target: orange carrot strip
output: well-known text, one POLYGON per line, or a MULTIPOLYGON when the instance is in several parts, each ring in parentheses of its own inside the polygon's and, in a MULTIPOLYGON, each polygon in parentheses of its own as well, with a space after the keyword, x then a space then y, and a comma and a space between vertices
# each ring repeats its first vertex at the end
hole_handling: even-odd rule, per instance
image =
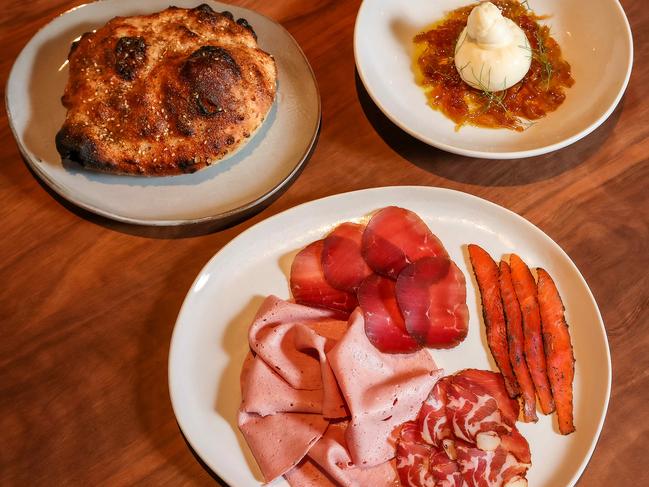
POLYGON ((523 417, 525 422, 536 422, 538 418, 536 412, 536 398, 534 384, 525 360, 524 347, 524 338, 522 326, 522 316, 520 306, 516 296, 512 280, 510 266, 504 261, 500 261, 500 287, 506 321, 510 360, 521 391, 523 403, 523 417))
POLYGON ((500 290, 498 268, 496 264, 487 252, 476 244, 469 244, 468 249, 471 261, 481 295, 483 317, 486 330, 487 341, 495 361, 504 378, 507 391, 510 397, 514 398, 520 394, 519 388, 510 360, 508 349, 507 333, 500 290))
POLYGON ((565 309, 555 284, 551 277, 544 269, 537 268, 538 282, 538 295, 548 375, 556 407, 559 429, 562 434, 566 435, 575 431, 573 419, 573 396, 574 358, 570 335, 564 314, 565 309))
POLYGON ((516 294, 521 307, 525 347, 525 356, 535 387, 543 414, 549 414, 554 411, 555 407, 547 375, 546 364, 546 358, 544 353, 541 329, 541 322, 537 296, 537 288, 533 277, 527 265, 515 254, 511 254, 510 263, 513 282, 516 294))

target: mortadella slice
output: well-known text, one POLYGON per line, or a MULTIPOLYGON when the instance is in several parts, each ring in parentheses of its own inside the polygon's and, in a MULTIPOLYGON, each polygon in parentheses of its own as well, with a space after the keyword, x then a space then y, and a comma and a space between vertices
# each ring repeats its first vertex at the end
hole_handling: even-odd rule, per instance
POLYGON ((249 413, 255 413, 261 416, 265 416, 282 412, 323 413, 323 389, 309 390, 300 390, 292 387, 269 367, 259 356, 252 358, 252 354, 249 354, 250 365, 248 372, 242 372, 242 376, 246 376, 242 383, 242 410, 249 413))
POLYGON ((406 329, 410 335, 426 346, 437 348, 453 348, 466 338, 468 330, 468 308, 466 304, 466 283, 463 273, 452 261, 445 257, 425 257, 407 266, 398 277, 396 287, 397 300, 404 317, 406 329))
POLYGON ((396 487, 398 483, 394 462, 387 462, 368 468, 362 468, 353 464, 346 445, 345 432, 348 426, 348 421, 331 423, 322 438, 315 443, 302 462, 284 475, 292 487, 364 487, 368 486, 377 487, 396 487))
POLYGON ((272 369, 294 389, 315 391, 321 389, 323 396, 323 413, 326 417, 337 418, 346 416, 345 405, 334 376, 327 361, 326 353, 345 332, 347 328, 347 322, 331 319, 332 312, 312 308, 288 302, 270 295, 260 308, 249 330, 249 341, 251 349, 272 369))
POLYGON ((395 457, 395 445, 399 425, 416 418, 422 404, 441 375, 429 353, 423 350, 408 354, 390 354, 381 352, 371 344, 366 335, 363 316, 359 309, 351 315, 347 333, 327 354, 328 358, 352 417, 345 436, 352 460, 357 465, 365 467, 378 465, 395 457))
POLYGON ((290 413, 278 413, 264 417, 240 410, 238 418, 238 425, 259 466, 266 481, 270 482, 288 471, 301 461, 309 450, 320 438, 326 430, 328 422, 322 415, 314 414, 290 413))
POLYGON ((373 274, 364 280, 358 292, 359 303, 365 320, 365 331, 370 342, 382 352, 393 353, 413 352, 421 348, 420 344, 407 333, 404 320, 396 300, 395 284, 392 280, 373 274))
POLYGON ((345 222, 336 227, 324 240, 322 256, 322 267, 326 281, 332 286, 337 289, 351 293, 355 293, 363 280, 373 272, 361 255, 361 243, 365 226, 350 222, 345 222))
POLYGON ((447 257, 447 253, 441 242, 430 230, 423 220, 412 211, 394 206, 390 206, 380 210, 372 216, 364 232, 362 242, 362 253, 365 260, 372 269, 379 274, 395 279, 404 267, 424 257, 438 256, 447 257))
POLYGON ((310 244, 300 251, 295 257, 292 264, 290 274, 290 286, 293 297, 297 303, 323 308, 337 310, 341 317, 345 317, 358 305, 355 294, 340 290, 331 286, 325 278, 322 263, 322 259, 324 244, 324 240, 319 240, 310 244))

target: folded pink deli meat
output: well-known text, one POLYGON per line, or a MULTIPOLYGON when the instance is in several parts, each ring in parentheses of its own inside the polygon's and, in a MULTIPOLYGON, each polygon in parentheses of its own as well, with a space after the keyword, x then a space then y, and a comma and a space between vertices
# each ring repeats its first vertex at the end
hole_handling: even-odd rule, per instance
POLYGON ((428 352, 424 350, 406 354, 385 354, 375 348, 366 338, 362 313, 357 309, 347 322, 334 319, 337 314, 292 303, 270 295, 262 304, 249 330, 250 353, 241 372, 242 401, 239 414, 239 426, 267 482, 283 474, 292 486, 365 485, 381 486, 399 485, 394 464, 396 433, 401 424, 416 418, 422 404, 441 374, 428 352))

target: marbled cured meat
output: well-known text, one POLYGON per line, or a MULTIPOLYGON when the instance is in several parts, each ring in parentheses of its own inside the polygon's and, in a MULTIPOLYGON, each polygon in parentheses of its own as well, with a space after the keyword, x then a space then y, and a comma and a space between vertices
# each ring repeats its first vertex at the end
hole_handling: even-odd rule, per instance
POLYGON ((509 434, 513 426, 510 413, 504 413, 499 409, 498 401, 489 391, 481 381, 477 381, 472 377, 461 372, 451 377, 448 387, 447 403, 446 407, 448 420, 456 437, 470 443, 479 445, 483 441, 493 444, 499 444, 501 435, 509 434))
POLYGON ((363 280, 370 275, 372 271, 361 255, 361 243, 365 226, 348 221, 337 226, 324 240, 322 256, 322 264, 324 275, 328 283, 335 288, 350 293, 355 293, 363 280))
POLYGON ((322 263, 322 259, 324 244, 323 240, 319 240, 310 244, 300 251, 295 257, 292 264, 290 274, 290 288, 295 301, 301 304, 340 311, 346 317, 358 304, 355 294, 337 289, 330 285, 325 278, 322 263))
POLYGON ((466 284, 464 276, 456 264, 445 257, 424 257, 409 265, 401 271, 397 280, 396 288, 397 300, 404 317, 406 328, 409 334, 426 346, 437 348, 450 348, 456 346, 466 337, 468 330, 468 308, 466 304, 466 284))
POLYGON ((448 383, 452 380, 446 376, 437 382, 422 405, 417 420, 421 433, 422 438, 425 442, 438 448, 444 448, 444 440, 452 440, 454 437, 453 431, 447 417, 446 407, 448 390, 448 383))
POLYGON ((447 253, 439 239, 434 235, 420 217, 410 210, 392 206, 381 209, 373 215, 366 228, 362 240, 362 253, 365 260, 374 271, 395 280, 404 267, 424 257, 438 256, 447 257, 447 253))
POLYGON ((519 461, 515 456, 504 448, 500 446, 493 450, 485 451, 464 442, 459 441, 456 445, 457 457, 457 462, 467 485, 473 487, 522 487, 527 486, 525 475, 530 465, 519 461))
POLYGON ((495 361, 504 378, 508 393, 512 397, 518 396, 520 392, 518 384, 510 362, 509 349, 507 335, 507 329, 504 314, 499 281, 499 271, 497 265, 488 253, 477 245, 471 243, 468 247, 471 262, 480 292, 483 316, 488 344, 495 361))
POLYGON ((466 388, 479 387, 484 390, 495 399, 496 405, 500 411, 504 422, 513 427, 519 416, 519 406, 518 401, 509 397, 502 374, 497 373, 492 371, 476 369, 465 369, 452 376, 452 383, 459 384, 466 388))
POLYGON ((393 353, 404 353, 416 351, 421 348, 420 343, 408 334, 404 320, 397 302, 395 291, 395 283, 390 279, 374 274, 364 280, 358 291, 358 299, 364 318, 365 333, 370 342, 382 352, 393 353))
POLYGON ((397 469, 401 483, 405 487, 461 487, 465 486, 463 479, 456 462, 450 459, 444 451, 424 442, 417 422, 407 422, 402 425, 397 443, 397 469))

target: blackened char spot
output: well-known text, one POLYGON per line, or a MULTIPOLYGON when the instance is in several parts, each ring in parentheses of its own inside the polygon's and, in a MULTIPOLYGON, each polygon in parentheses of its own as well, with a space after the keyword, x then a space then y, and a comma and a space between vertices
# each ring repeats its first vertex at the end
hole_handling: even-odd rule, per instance
POLYGON ((195 6, 195 10, 207 13, 214 13, 214 10, 207 4, 204 3, 200 5, 196 7, 195 6))
POLYGON ((236 23, 245 28, 249 30, 252 34, 255 40, 257 40, 257 36, 253 28, 252 27, 245 18, 241 18, 236 21, 236 23))
POLYGON ((100 159, 96 144, 92 139, 68 125, 64 125, 56 135, 55 140, 56 147, 62 159, 75 162, 85 167, 100 169, 110 168, 112 165, 100 159))
POLYGON ((231 12, 226 10, 227 11, 222 11, 221 14, 222 15, 229 19, 229 20, 234 21, 234 17, 232 13, 231 12))
POLYGON ((196 11, 198 19, 202 22, 206 22, 211 24, 215 24, 218 22, 219 16, 210 6, 206 4, 202 4, 192 10, 196 11))
POLYGON ((207 45, 200 48, 189 56, 181 68, 181 77, 189 86, 190 96, 198 114, 207 117, 214 116, 232 108, 232 96, 231 92, 234 85, 240 80, 241 74, 240 68, 234 59, 226 49, 220 47, 207 45))
POLYGON ((197 168, 194 160, 190 159, 186 159, 178 161, 178 166, 181 170, 182 172, 187 173, 193 173, 197 171, 197 168))
POLYGON ((121 37, 116 44, 115 51, 116 59, 115 68, 118 75, 123 79, 127 81, 133 81, 139 68, 145 63, 147 46, 143 37, 121 37))

